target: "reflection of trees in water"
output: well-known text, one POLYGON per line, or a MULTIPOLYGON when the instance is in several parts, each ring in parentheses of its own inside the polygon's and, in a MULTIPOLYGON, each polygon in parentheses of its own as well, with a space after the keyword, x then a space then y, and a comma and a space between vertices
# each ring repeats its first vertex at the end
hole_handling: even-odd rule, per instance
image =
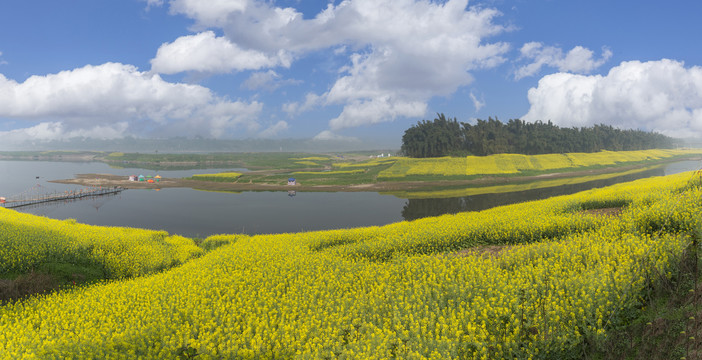
POLYGON ((570 194, 590 189, 597 188, 654 176, 664 176, 662 167, 637 173, 606 179, 553 187, 505 193, 484 194, 462 197, 430 199, 408 199, 403 207, 402 216, 405 220, 412 220, 420 218, 469 211, 479 211, 498 206, 547 198, 555 196, 570 194))

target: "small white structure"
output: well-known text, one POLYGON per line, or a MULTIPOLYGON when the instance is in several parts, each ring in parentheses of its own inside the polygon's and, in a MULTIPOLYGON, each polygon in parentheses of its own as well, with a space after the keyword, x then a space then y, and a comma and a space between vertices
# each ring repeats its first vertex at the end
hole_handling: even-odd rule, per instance
POLYGON ((294 178, 289 178, 288 181, 288 185, 292 185, 290 186, 296 185, 296 179, 294 178))
POLYGON ((129 177, 129 181, 137 181, 137 176, 135 175, 130 175, 129 177))

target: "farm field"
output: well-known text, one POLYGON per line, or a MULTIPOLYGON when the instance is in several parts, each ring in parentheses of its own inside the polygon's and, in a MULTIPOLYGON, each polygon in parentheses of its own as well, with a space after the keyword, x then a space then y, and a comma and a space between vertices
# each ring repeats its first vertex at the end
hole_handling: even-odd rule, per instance
POLYGON ((78 223, 74 220, 56 220, 0 208, 0 266, 0 276, 20 274, 53 263, 92 266, 100 267, 102 279, 116 279, 134 277, 155 272, 183 263, 192 258, 202 255, 203 251, 191 239, 176 235, 171 236, 167 232, 129 228, 92 226, 78 223))
MULTIPOLYGON (((365 228, 270 235, 214 235, 203 240, 201 257, 186 239, 173 239, 172 255, 163 256, 171 266, 175 257, 185 264, 154 273, 139 270, 113 280, 55 292, 4 304, 0 309, 0 356, 7 358, 87 358, 308 359, 466 358, 581 359, 605 346, 613 331, 632 322, 650 303, 653 288, 676 279, 682 259, 698 242, 702 204, 702 184, 698 173, 645 179, 570 195, 490 209, 365 228), (484 248, 500 250, 485 253, 484 248)), ((68 258, 89 255, 107 245, 115 255, 128 250, 140 253, 126 262, 144 264, 138 269, 159 269, 162 265, 150 265, 151 247, 133 248, 123 241, 135 238, 128 229, 90 227, 81 236, 69 237, 79 225, 29 216, 8 223, 24 236, 6 242, 24 244, 27 238, 50 254, 55 251, 68 258), (102 240, 110 233, 123 240, 102 240)), ((15 268, 23 268, 45 255, 35 255, 19 245, 3 248, 4 258, 17 259, 15 268)), ((143 233, 162 245, 169 242, 168 234, 143 233)), ((18 215, 6 209, 0 227, 18 215)), ((8 232, 1 231, 0 237, 5 242, 8 232)))
POLYGON ((557 187, 567 185, 581 184, 593 181, 610 179, 619 177, 647 172, 659 168, 656 166, 644 167, 618 172, 607 172, 594 175, 563 177, 552 179, 545 177, 538 180, 523 182, 510 182, 505 184, 465 187, 467 186, 456 186, 436 189, 393 191, 387 193, 401 198, 412 199, 441 198, 450 198, 470 196, 485 194, 492 194, 507 193, 531 190, 557 187))
MULTIPOLYGON (((113 153, 103 157, 109 164, 119 164, 120 159, 126 164, 189 164, 195 166, 219 165, 252 166, 253 171, 226 172, 219 174, 202 174, 182 179, 162 179, 158 187, 185 187, 216 191, 288 191, 288 178, 296 178, 296 191, 370 191, 397 194, 413 198, 421 197, 426 193, 453 187, 479 186, 510 183, 540 182, 557 178, 582 177, 630 171, 680 160, 699 158, 702 154, 700 149, 656 149, 650 150, 589 153, 579 153, 532 155, 504 154, 485 156, 450 157, 417 159, 394 156, 389 157, 325 155, 295 154, 252 154, 250 161, 242 154, 185 155, 152 155, 113 153)), ((150 188, 156 186, 143 183, 131 183, 123 178, 107 174, 82 174, 74 179, 58 180, 54 182, 90 186, 121 186, 129 188, 150 188)), ((484 193, 490 189, 469 190, 464 197, 473 193, 484 193)), ((450 190, 443 194, 429 195, 443 197, 449 196, 450 190)), ((544 183, 535 187, 550 186, 544 183)), ((507 188, 497 189, 503 193, 507 188)))
MULTIPOLYGON (((680 158, 702 155, 702 151, 698 149, 655 149, 651 150, 586 153, 553 154, 537 155, 503 154, 485 156, 449 157, 436 158, 374 157, 367 159, 356 158, 352 161, 336 157, 324 156, 293 157, 286 163, 279 163, 274 173, 267 171, 244 173, 239 177, 233 178, 232 182, 243 183, 281 185, 285 184, 288 177, 293 176, 306 186, 340 186, 417 181, 471 180, 486 177, 513 177, 572 172, 630 165, 642 165, 680 158), (296 166, 307 166, 308 170, 290 169, 290 165, 296 166)), ((207 177, 200 177, 201 180, 219 181, 223 178, 207 177)))
POLYGON ((680 156, 701 154, 699 149, 679 150, 656 149, 652 150, 626 151, 603 151, 596 153, 576 153, 532 155, 510 154, 501 154, 486 156, 451 157, 418 159, 410 158, 399 158, 388 168, 379 173, 379 178, 384 179, 411 178, 415 176, 424 177, 440 176, 445 177, 470 177, 490 175, 505 175, 545 173, 587 168, 613 166, 640 162, 660 160, 680 156))

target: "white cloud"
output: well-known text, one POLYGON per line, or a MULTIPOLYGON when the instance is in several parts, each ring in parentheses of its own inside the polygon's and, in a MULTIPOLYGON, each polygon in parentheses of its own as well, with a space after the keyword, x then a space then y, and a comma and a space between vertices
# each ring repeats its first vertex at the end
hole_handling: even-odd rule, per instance
POLYGON ((471 99, 475 108, 475 112, 477 112, 487 104, 484 102, 486 101, 477 99, 477 97, 472 93, 474 92, 470 92, 469 96, 471 99))
POLYGON ((265 138, 270 138, 278 136, 281 133, 289 129, 289 124, 285 121, 278 121, 277 123, 271 126, 258 134, 258 137, 265 138))
POLYGON ((377 97, 370 100, 356 100, 345 106, 342 112, 338 117, 331 120, 329 124, 332 130, 339 130, 345 128, 367 125, 393 120, 398 117, 422 117, 426 112, 427 104, 421 101, 404 101, 387 97, 377 97))
POLYGON ((1 51, 0 53, 0 65, 4 65, 9 63, 8 62, 3 60, 2 61, 2 57, 3 53, 1 51))
POLYGON ((589 126, 601 123, 610 124, 619 128, 650 130, 676 137, 702 136, 702 67, 695 66, 686 68, 682 62, 665 59, 657 61, 642 62, 636 61, 623 62, 612 68, 606 76, 594 75, 589 76, 566 73, 560 73, 544 76, 539 82, 537 87, 529 90, 528 97, 531 106, 528 113, 521 118, 527 121, 550 120, 561 126, 589 126))
POLYGON ((522 59, 530 59, 532 62, 517 69, 515 73, 515 79, 519 79, 537 74, 543 66, 548 66, 557 68, 560 72, 570 72, 586 74, 599 67, 605 63, 612 56, 612 52, 608 48, 603 48, 601 59, 593 59, 594 53, 590 50, 581 46, 576 46, 564 55, 562 49, 550 46, 545 46, 539 42, 531 42, 523 45, 520 51, 522 59))
POLYGON ((283 104, 282 109, 285 112, 290 116, 294 116, 299 114, 310 110, 320 105, 324 100, 322 96, 312 93, 308 93, 305 98, 305 102, 301 104, 298 102, 292 102, 283 104))
POLYGON ((350 137, 339 135, 333 132, 328 130, 324 130, 318 134, 313 138, 313 140, 324 141, 342 141, 355 142, 360 141, 358 138, 354 137, 350 137))
POLYGON ((164 0, 142 0, 147 2, 147 10, 151 8, 152 7, 158 6, 162 6, 164 2, 164 0))
POLYGON ((138 71, 136 67, 117 63, 107 63, 96 66, 87 66, 44 76, 31 76, 21 84, 0 74, 0 117, 14 118, 38 125, 16 131, 27 133, 35 132, 58 138, 105 133, 112 137, 144 133, 154 136, 186 135, 197 134, 217 137, 243 130, 251 132, 259 129, 256 119, 263 105, 256 102, 248 103, 237 101, 233 102, 216 96, 208 89, 201 86, 166 82, 159 75, 138 71))
POLYGON ((282 79, 282 76, 273 70, 269 70, 265 72, 258 72, 252 73, 248 79, 241 85, 251 90, 256 90, 263 89, 268 91, 272 91, 284 85, 297 84, 301 82, 293 79, 282 79))
POLYGON ((251 90, 263 89, 272 90, 280 86, 279 79, 282 77, 274 71, 270 70, 266 72, 257 72, 252 74, 243 84, 243 86, 251 90))
MULTIPOLYGON (((326 93, 319 95, 325 99, 325 104, 344 104, 343 113, 329 123, 335 129, 392 120, 400 116, 421 116, 431 97, 450 95, 460 87, 470 84, 473 79, 469 71, 496 66, 504 62, 509 46, 504 43, 484 43, 485 38, 509 30, 492 22, 500 13, 494 9, 475 7, 468 8, 468 0, 452 0, 437 2, 422 0, 345 0, 336 5, 332 3, 314 17, 306 19, 296 9, 276 7, 269 2, 250 0, 222 1, 170 0, 170 11, 195 19, 197 29, 221 28, 225 37, 215 38, 213 33, 207 35, 206 45, 199 45, 190 39, 164 45, 156 58, 165 63, 177 61, 178 67, 154 66, 154 71, 167 68, 169 72, 202 70, 226 72, 235 69, 263 69, 278 66, 288 66, 292 60, 316 51, 330 49, 338 56, 349 56, 349 64, 340 70, 341 75, 326 93), (235 66, 222 60, 212 64, 211 59, 232 59, 231 53, 260 54, 264 59, 235 66), (170 59, 165 49, 183 46, 178 52, 180 59, 170 59), (371 107, 376 111, 375 115, 367 113, 371 107), (189 60, 189 56, 205 60, 189 60)), ((286 105, 290 113, 298 111, 303 105, 293 103, 286 105)))
POLYGON ((290 66, 290 60, 282 49, 277 55, 270 56, 255 50, 245 50, 223 37, 216 37, 213 31, 207 31, 198 34, 180 37, 173 42, 162 44, 159 48, 155 58, 151 60, 152 71, 165 74, 172 74, 187 71, 193 71, 209 73, 226 73, 231 71, 252 70, 277 66, 290 66))
MULTIPOLYGON (((252 2, 251 0, 210 0, 206 1, 196 0, 170 0, 170 9, 172 13, 183 14, 197 21, 199 27, 208 27, 212 26, 219 27, 225 24, 232 13, 243 12, 249 7, 252 2)), ((154 1, 161 2, 165 0, 146 0, 150 2, 154 1)))
POLYGON ((43 122, 31 127, 0 132, 0 137, 6 140, 2 141, 17 144, 29 141, 42 141, 80 137, 100 139, 114 139, 123 137, 124 132, 129 125, 125 122, 120 122, 113 124, 98 125, 91 128, 83 128, 71 130, 67 130, 61 122, 43 122))

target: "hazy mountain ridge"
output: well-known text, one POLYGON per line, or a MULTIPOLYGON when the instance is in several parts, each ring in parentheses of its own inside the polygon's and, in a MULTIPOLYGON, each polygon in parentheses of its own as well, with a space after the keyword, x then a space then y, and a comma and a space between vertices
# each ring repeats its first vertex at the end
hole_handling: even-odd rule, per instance
POLYGON ((186 138, 182 137, 163 139, 145 139, 128 137, 119 139, 105 140, 89 138, 77 138, 60 141, 28 141, 23 143, 5 144, 0 144, 0 151, 33 151, 56 150, 89 151, 151 152, 181 153, 186 152, 330 152, 365 151, 383 149, 399 149, 399 141, 397 144, 366 141, 299 139, 228 139, 186 138))

